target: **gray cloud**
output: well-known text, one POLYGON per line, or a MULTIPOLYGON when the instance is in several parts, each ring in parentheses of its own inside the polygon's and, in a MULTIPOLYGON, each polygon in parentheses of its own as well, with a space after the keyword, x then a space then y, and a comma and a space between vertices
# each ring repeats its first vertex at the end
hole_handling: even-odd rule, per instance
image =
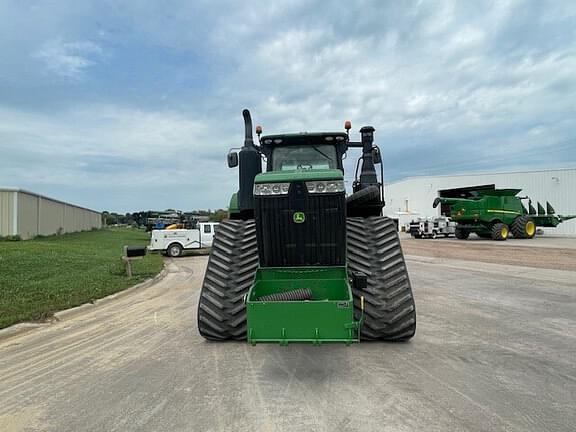
MULTIPOLYGON (((570 2, 501 1, 493 2, 295 2, 200 2, 170 1, 160 7, 145 2, 83 2, 74 9, 63 2, 47 7, 39 2, 26 7, 14 2, 1 13, 10 26, 0 29, 0 48, 9 61, 0 74, 0 151, 0 183, 27 187, 92 207, 125 210, 156 207, 224 207, 235 186, 237 172, 226 170, 224 160, 227 149, 242 144, 241 109, 248 106, 267 132, 341 129, 344 119, 351 119, 355 128, 372 123, 384 153, 387 181, 410 175, 479 170, 576 165, 576 10, 570 2), (14 39, 16 27, 27 30, 22 38, 14 39)), ((346 165, 352 166, 356 155, 350 155, 346 165)))
POLYGON ((85 69, 95 64, 95 58, 102 56, 103 52, 100 46, 90 41, 65 41, 58 39, 54 39, 44 43, 40 49, 32 54, 32 57, 43 62, 48 72, 53 73, 59 76, 76 80, 80 79, 85 69))

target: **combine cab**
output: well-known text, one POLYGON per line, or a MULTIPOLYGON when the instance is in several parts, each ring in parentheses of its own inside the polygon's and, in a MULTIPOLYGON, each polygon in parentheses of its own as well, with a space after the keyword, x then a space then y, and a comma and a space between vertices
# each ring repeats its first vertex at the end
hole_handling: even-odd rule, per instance
POLYGON ((525 239, 530 239, 535 236, 537 227, 555 227, 565 221, 576 217, 576 215, 564 216, 556 215, 552 206, 547 201, 545 210, 541 204, 537 202, 537 211, 528 197, 517 197, 521 189, 499 189, 482 187, 477 190, 473 188, 465 188, 472 195, 468 198, 448 198, 442 197, 436 198, 433 204, 434 209, 440 204, 449 206, 451 218, 457 223, 455 236, 460 239, 467 239, 471 233, 476 233, 479 237, 502 241, 512 235, 516 238, 525 239), (522 200, 528 200, 528 209, 523 205, 522 200))
POLYGON ((361 142, 354 142, 349 139, 350 122, 345 123, 346 132, 289 134, 261 136, 261 127, 257 127, 259 146, 253 142, 251 117, 249 111, 244 109, 245 139, 241 152, 228 154, 229 167, 239 166, 239 189, 230 201, 230 219, 222 222, 215 237, 201 293, 198 312, 199 333, 208 340, 247 340, 251 343, 272 342, 283 344, 302 342, 317 344, 328 342, 354 343, 361 339, 403 341, 414 336, 416 323, 414 299, 394 221, 381 215, 384 202, 382 191, 382 170, 378 179, 375 164, 381 166, 380 149, 373 144, 374 127, 364 127, 360 130, 361 142), (345 196, 342 158, 350 148, 362 149, 352 195, 345 196), (266 172, 262 173, 262 159, 266 160, 266 172))

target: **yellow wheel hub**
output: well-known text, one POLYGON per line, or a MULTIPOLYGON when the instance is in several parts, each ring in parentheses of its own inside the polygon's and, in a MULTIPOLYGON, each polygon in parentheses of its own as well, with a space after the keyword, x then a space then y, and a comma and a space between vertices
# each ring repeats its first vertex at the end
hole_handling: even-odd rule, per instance
POLYGON ((507 227, 505 226, 504 225, 501 229, 501 236, 504 240, 505 239, 508 237, 509 231, 507 227))
POLYGON ((536 227, 534 222, 533 221, 529 221, 526 223, 525 230, 526 234, 531 237, 532 236, 535 234, 536 227))

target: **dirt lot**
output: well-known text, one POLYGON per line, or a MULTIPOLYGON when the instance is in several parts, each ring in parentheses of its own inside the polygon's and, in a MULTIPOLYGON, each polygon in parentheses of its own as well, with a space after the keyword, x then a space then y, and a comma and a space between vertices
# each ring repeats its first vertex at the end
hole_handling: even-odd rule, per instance
MULTIPOLYGON (((188 257, 169 261, 167 278, 157 284, 50 325, 0 341, 0 432, 61 431, 443 431, 573 431, 576 423, 576 272, 539 268, 530 273, 519 267, 414 255, 407 259, 418 308, 418 331, 412 342, 403 344, 363 343, 355 346, 263 345, 252 347, 244 343, 208 343, 196 331, 196 305, 207 257, 188 257)), ((412 254, 429 242, 405 243, 412 254)), ((453 253, 460 258, 464 250, 457 244, 453 253)), ((492 246, 492 254, 501 253, 492 246)))
POLYGON ((504 242, 495 242, 491 240, 472 238, 467 240, 447 239, 442 238, 434 239, 415 239, 406 235, 401 238, 405 255, 412 255, 445 258, 501 264, 561 270, 576 271, 576 238, 537 238, 530 240, 520 240, 510 239, 504 242))

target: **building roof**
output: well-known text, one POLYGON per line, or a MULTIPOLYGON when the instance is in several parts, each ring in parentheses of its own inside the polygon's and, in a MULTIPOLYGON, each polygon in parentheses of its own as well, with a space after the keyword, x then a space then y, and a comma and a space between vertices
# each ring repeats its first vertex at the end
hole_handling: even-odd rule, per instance
POLYGON ((392 182, 386 184, 387 186, 403 182, 414 179, 455 177, 477 176, 504 175, 516 174, 539 173, 547 172, 570 171, 576 171, 576 167, 572 168, 543 169, 509 171, 478 172, 464 173, 444 174, 436 175, 421 175, 409 176, 397 181, 392 182))

